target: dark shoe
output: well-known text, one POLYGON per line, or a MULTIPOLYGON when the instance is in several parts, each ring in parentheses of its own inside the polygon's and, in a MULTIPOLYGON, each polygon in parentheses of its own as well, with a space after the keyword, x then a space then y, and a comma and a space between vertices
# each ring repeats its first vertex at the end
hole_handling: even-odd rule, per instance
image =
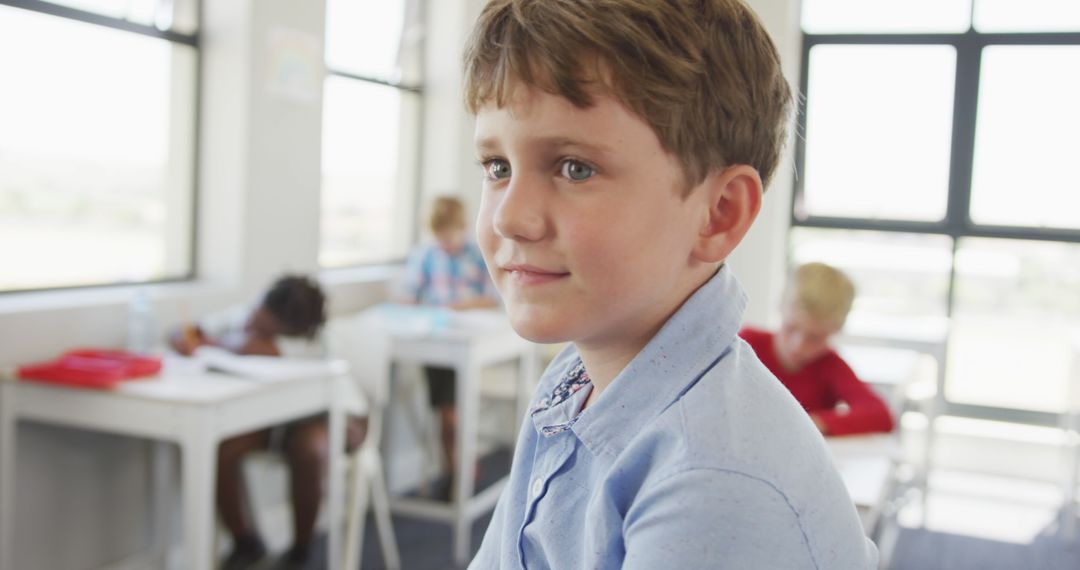
POLYGON ((294 547, 284 553, 270 565, 269 570, 314 570, 315 564, 309 548, 301 550, 294 547))
POLYGON ((452 479, 448 477, 441 477, 430 483, 430 498, 436 501, 445 502, 450 502, 453 490, 452 479))
POLYGON ((257 567, 266 557, 267 553, 266 549, 261 540, 255 539, 249 539, 242 541, 236 541, 232 552, 226 557, 221 566, 221 570, 250 570, 257 567))

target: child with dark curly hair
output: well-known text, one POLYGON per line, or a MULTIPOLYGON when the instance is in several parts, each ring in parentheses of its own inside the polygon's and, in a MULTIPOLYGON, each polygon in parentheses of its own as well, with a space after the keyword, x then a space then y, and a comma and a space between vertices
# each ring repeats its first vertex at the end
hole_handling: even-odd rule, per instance
MULTIPOLYGON (((293 509, 294 538, 292 548, 277 561, 275 568, 305 568, 309 566, 309 552, 321 498, 326 465, 328 436, 325 414, 237 436, 222 442, 219 448, 217 480, 217 506, 223 522, 234 539, 234 548, 222 564, 223 570, 237 570, 255 567, 268 555, 252 516, 242 462, 250 451, 274 449, 284 454, 290 473, 290 492, 293 509)), ((240 307, 206 319, 198 326, 175 332, 170 339, 172 347, 181 354, 190 355, 200 346, 217 346, 242 355, 287 356, 323 356, 325 352, 316 339, 326 319, 324 294, 316 282, 304 276, 284 276, 274 282, 254 308, 240 307)), ((350 415, 347 420, 346 446, 351 452, 361 444, 366 431, 366 421, 350 415)))

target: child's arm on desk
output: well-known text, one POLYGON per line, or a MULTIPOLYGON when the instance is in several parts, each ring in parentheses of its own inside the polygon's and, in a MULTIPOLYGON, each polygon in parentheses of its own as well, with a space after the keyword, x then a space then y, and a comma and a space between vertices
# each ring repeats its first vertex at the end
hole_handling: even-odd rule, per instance
POLYGON ((178 353, 185 356, 191 356, 197 348, 201 346, 214 344, 204 333, 201 328, 197 325, 189 323, 182 326, 172 332, 169 336, 169 346, 178 353))
POLYGON ((850 435, 863 433, 890 432, 894 426, 894 420, 886 403, 874 392, 872 388, 860 380, 846 363, 838 358, 830 368, 824 381, 828 382, 832 392, 837 398, 845 403, 846 407, 812 413, 815 423, 825 427, 822 433, 828 435, 850 435))

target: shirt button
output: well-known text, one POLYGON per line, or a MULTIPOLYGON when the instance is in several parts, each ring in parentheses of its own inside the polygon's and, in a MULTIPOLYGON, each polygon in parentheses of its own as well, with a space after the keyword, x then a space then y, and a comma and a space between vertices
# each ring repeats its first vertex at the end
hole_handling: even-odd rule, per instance
POLYGON ((539 478, 536 478, 533 483, 531 493, 534 498, 538 498, 543 490, 543 480, 539 478))

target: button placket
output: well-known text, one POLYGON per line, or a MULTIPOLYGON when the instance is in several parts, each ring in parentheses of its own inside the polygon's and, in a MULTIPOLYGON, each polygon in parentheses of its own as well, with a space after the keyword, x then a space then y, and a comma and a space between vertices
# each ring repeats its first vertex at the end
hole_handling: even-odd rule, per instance
POLYGON ((543 490, 544 483, 543 479, 538 477, 539 478, 534 479, 531 489, 531 496, 534 501, 539 497, 543 490))

